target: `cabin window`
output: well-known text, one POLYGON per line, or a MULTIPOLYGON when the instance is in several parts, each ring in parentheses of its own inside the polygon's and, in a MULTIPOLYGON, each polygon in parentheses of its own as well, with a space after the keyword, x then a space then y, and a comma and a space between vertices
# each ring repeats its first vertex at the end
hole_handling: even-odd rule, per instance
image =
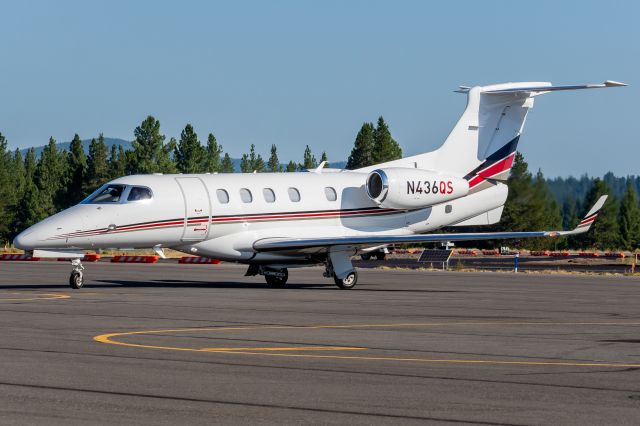
POLYGON ((334 188, 330 187, 325 187, 324 192, 325 190, 325 195, 328 201, 336 201, 337 199, 337 194, 334 188))
POLYGON ((298 189, 291 187, 288 190, 288 194, 291 201, 294 202, 299 202, 301 198, 298 189))
POLYGON ((217 198, 220 204, 225 204, 229 203, 229 195, 227 191, 223 189, 217 189, 216 192, 217 198))
POLYGON ((131 189, 127 198, 127 201, 139 201, 150 200, 152 197, 152 193, 150 189, 146 187, 141 187, 135 186, 131 188, 131 189))
POLYGON ((263 190, 263 194, 264 198, 267 203, 274 203, 276 198, 275 195, 274 191, 270 188, 264 188, 263 190))
POLYGON ((125 187, 124 185, 105 185, 96 192, 88 201, 90 203, 116 203, 120 202, 121 197, 125 187))
POLYGON ((243 203, 251 203, 253 200, 253 198, 250 190, 246 188, 242 188, 241 190, 240 188, 240 197, 243 203))

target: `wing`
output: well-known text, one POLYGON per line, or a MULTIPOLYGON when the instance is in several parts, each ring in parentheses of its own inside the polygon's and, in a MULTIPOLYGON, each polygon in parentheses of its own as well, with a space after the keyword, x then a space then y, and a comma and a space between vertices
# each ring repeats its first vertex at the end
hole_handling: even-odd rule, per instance
POLYGON ((580 234, 588 231, 595 220, 608 196, 602 195, 579 224, 573 230, 565 231, 502 232, 466 233, 425 234, 405 235, 361 235, 321 238, 288 238, 284 237, 259 239, 253 244, 254 249, 259 252, 322 252, 327 251, 331 246, 369 247, 379 245, 415 243, 501 239, 514 239, 544 237, 554 237, 580 234))

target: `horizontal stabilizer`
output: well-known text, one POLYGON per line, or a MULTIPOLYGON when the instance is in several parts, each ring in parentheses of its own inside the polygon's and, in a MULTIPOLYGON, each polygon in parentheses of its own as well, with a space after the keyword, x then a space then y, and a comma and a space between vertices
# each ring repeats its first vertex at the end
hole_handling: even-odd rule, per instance
POLYGON ((491 94, 520 93, 535 93, 539 94, 554 91, 578 90, 587 89, 618 87, 627 86, 627 84, 610 80, 608 80, 603 83, 597 84, 569 85, 562 86, 544 85, 525 87, 509 88, 490 90, 483 91, 482 93, 491 94))

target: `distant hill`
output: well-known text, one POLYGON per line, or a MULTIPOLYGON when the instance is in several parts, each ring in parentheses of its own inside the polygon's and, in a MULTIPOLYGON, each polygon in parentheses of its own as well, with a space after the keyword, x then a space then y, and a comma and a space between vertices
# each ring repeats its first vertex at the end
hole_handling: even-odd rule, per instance
MULTIPOLYGON (((122 145, 125 150, 131 149, 131 142, 129 141, 117 138, 105 138, 105 143, 109 151, 113 145, 122 145)), ((58 150, 69 150, 70 145, 71 141, 65 142, 57 143, 58 150)), ((86 139, 81 141, 82 142, 85 153, 88 153, 91 139, 86 139)), ((41 155, 44 145, 42 146, 35 147, 35 151, 37 158, 41 155)), ((29 148, 25 149, 21 149, 21 153, 24 157, 29 148)))

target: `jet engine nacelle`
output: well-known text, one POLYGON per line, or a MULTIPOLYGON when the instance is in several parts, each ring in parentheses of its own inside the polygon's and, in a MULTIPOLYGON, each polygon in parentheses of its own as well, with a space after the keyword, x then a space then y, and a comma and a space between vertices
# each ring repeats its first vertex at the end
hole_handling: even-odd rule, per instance
POLYGON ((467 180, 457 177, 444 175, 433 171, 408 168, 385 168, 372 171, 368 176, 366 182, 366 188, 368 196, 381 207, 396 209, 407 209, 422 208, 465 196, 469 190, 469 185, 467 180))

